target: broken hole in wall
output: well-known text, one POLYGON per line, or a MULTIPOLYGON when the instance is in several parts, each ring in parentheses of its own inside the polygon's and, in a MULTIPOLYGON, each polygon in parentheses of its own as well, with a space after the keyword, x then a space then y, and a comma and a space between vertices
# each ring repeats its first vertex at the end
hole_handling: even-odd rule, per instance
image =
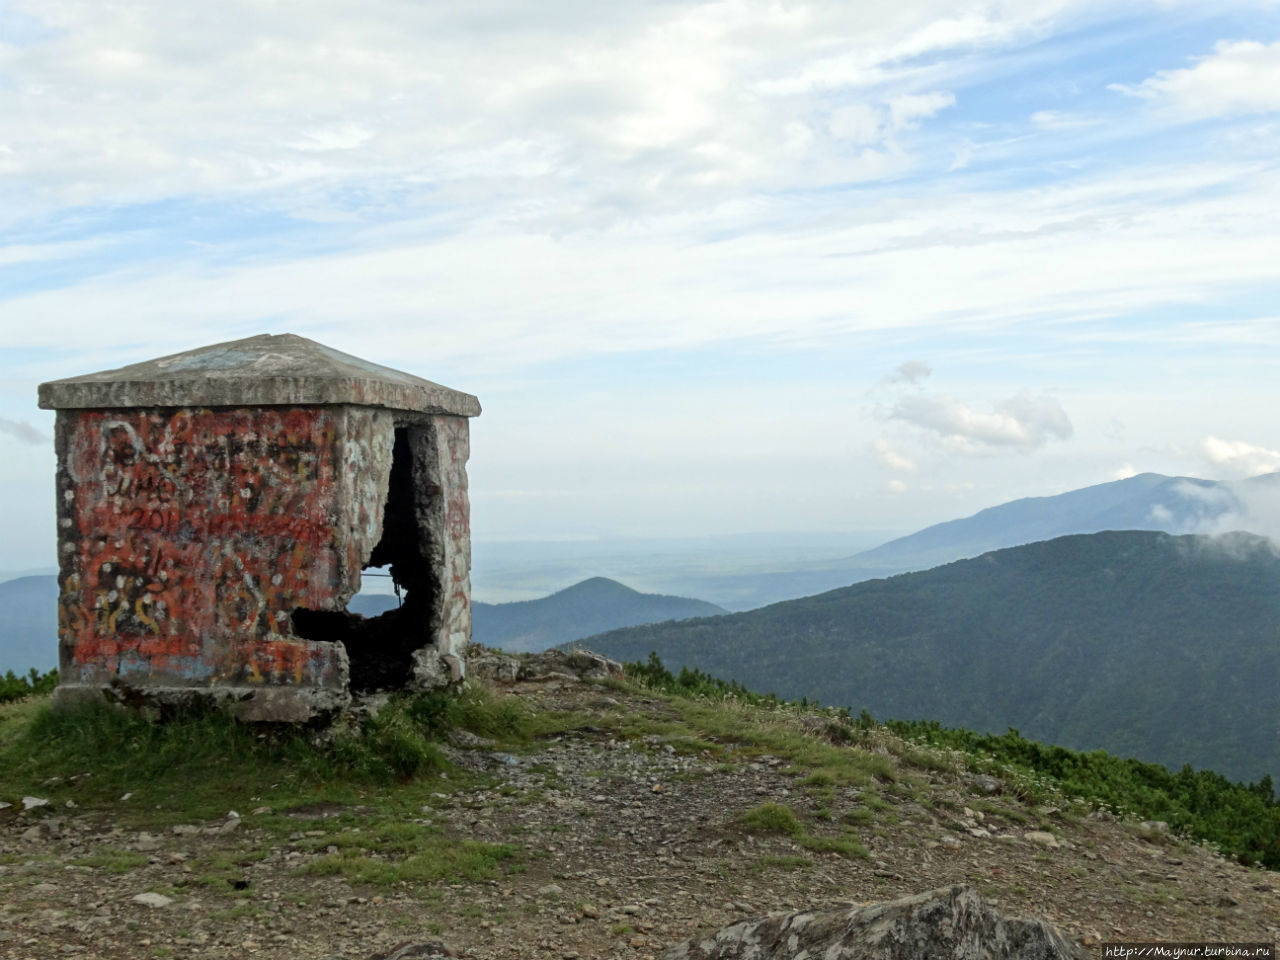
POLYGON ((367 617, 347 610, 330 611, 299 608, 291 615, 295 635, 314 641, 341 642, 348 653, 351 688, 354 693, 405 687, 412 674, 412 654, 429 643, 435 596, 427 530, 422 518, 432 492, 423 456, 415 456, 414 447, 426 441, 417 427, 396 427, 392 460, 380 542, 375 545, 363 569, 386 568, 400 593, 399 605, 381 614, 367 617))

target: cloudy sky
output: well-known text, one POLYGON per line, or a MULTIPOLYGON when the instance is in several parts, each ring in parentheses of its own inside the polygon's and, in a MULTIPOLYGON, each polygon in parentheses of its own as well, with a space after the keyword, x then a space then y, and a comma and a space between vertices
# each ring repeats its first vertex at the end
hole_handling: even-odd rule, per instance
POLYGON ((52 415, 34 408, 36 383, 262 332, 293 332, 479 395, 486 411, 473 425, 473 519, 477 538, 916 528, 1019 496, 1049 494, 1146 470, 1229 479, 1280 468, 1276 405, 1280 340, 1280 4, 1272 2, 796 2, 364 1, 0 0, 0 432, 8 450, 0 469, 0 569, 52 561, 52 415))

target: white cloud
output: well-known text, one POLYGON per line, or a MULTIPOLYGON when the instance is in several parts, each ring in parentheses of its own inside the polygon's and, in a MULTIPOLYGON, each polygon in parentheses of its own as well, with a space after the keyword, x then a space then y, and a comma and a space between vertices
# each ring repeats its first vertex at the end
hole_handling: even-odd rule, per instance
POLYGON ((908 486, 903 480, 895 478, 888 481, 886 485, 886 489, 889 493, 897 495, 904 494, 909 490, 908 486))
POLYGON ((356 124, 350 123, 341 123, 324 127, 300 131, 299 139, 290 144, 292 148, 301 152, 319 152, 339 150, 350 150, 358 147, 370 140, 373 135, 370 131, 356 124))
POLYGON ((1074 130, 1086 127, 1095 126, 1101 122, 1099 118, 1079 115, 1061 111, 1049 110, 1041 110, 1030 115, 1029 120, 1034 126, 1048 130, 1074 130))
POLYGON ((904 383, 917 384, 922 382, 932 374, 932 370, 928 363, 916 360, 901 363, 888 378, 888 383, 904 383))
POLYGON ((1226 511, 1219 516, 1211 529, 1204 532, 1219 533, 1229 533, 1240 529, 1267 537, 1280 545, 1280 484, 1264 480, 1244 481, 1233 484, 1231 488, 1236 500, 1236 509, 1226 511))
POLYGON ((913 395, 900 398, 889 413, 890 418, 904 421, 938 437, 946 448, 962 453, 983 453, 1001 449, 1028 451, 1038 448, 1052 439, 1069 439, 1073 433, 1073 427, 1065 411, 1057 400, 1047 395, 1036 395, 1023 391, 1010 398, 994 405, 990 412, 977 411, 957 399, 938 396, 913 395))
MULTIPOLYGON (((736 185, 843 182, 900 171, 909 157, 878 168, 840 144, 873 146, 920 124, 954 101, 953 94, 933 89, 911 57, 1006 44, 1045 29, 1067 4, 1064 0, 1028 0, 991 4, 984 16, 953 17, 945 0, 908 0, 889 9, 856 5, 793 6, 758 0, 651 5, 550 2, 519 10, 503 0, 449 5, 373 0, 357 5, 321 0, 304 7, 231 0, 212 6, 151 0, 106 4, 82 0, 16 0, 14 7, 43 25, 28 44, 0 46, 0 83, 5 86, 7 122, 0 143, 0 168, 13 186, 9 216, 86 204, 144 202, 172 196, 313 190, 339 204, 348 184, 417 178, 438 205, 445 189, 481 182, 497 207, 529 179, 577 198, 558 205, 564 218, 583 208, 703 204, 736 185), (794 164, 800 127, 832 131, 817 142, 813 165, 794 164), (529 169, 522 154, 547 160, 529 169), (849 68, 859 76, 857 89, 848 88, 849 68), (502 144, 523 145, 513 156, 502 144)), ((411 191, 393 191, 393 209, 415 199, 411 191)))
POLYGON ((955 103, 954 94, 944 91, 934 91, 921 94, 905 94, 889 98, 882 103, 858 101, 842 105, 832 111, 826 122, 827 132, 836 140, 854 146, 866 146, 883 142, 893 143, 896 134, 917 128, 922 120, 928 119, 955 103))
POLYGON ((882 438, 874 441, 873 447, 875 454, 882 464, 891 470, 901 473, 914 473, 917 469, 917 464, 913 459, 899 451, 882 438))
MULTIPOLYGON (((1211 535, 1228 534, 1237 531, 1246 531, 1280 541, 1280 486, 1273 477, 1266 476, 1258 478, 1237 479, 1211 486, 1187 482, 1177 484, 1174 489, 1180 497, 1198 502, 1201 506, 1194 514, 1194 532, 1211 535)), ((1233 546, 1228 538, 1222 545, 1227 548, 1233 546)), ((1185 516, 1187 512, 1184 506, 1180 512, 1185 516)), ((1220 455, 1227 451, 1219 450, 1220 455)))
POLYGON ((891 124, 895 130, 911 129, 917 126, 920 120, 929 118, 955 103, 955 96, 947 91, 934 91, 922 94, 907 94, 890 99, 887 104, 891 124))
POLYGON ((1136 86, 1112 85, 1111 89, 1160 103, 1194 116, 1215 116, 1240 113, 1256 113, 1280 110, 1280 41, 1269 44, 1246 40, 1218 42, 1213 53, 1196 59, 1193 67, 1160 71, 1136 86))
POLYGON ((884 132, 885 120, 883 112, 871 104, 863 102, 855 102, 837 108, 831 115, 827 123, 828 130, 833 137, 857 145, 871 144, 880 140, 884 132))
MULTIPOLYGON (((768 95, 788 95, 870 88, 912 71, 908 64, 915 58, 947 51, 995 47, 1039 34, 1073 3, 1068 0, 1040 0, 1036 2, 1005 2, 988 5, 988 13, 951 17, 951 4, 909 1, 890 6, 833 5, 825 10, 828 18, 834 10, 842 10, 844 25, 851 25, 850 17, 862 17, 859 28, 862 37, 846 36, 843 43, 828 42, 818 49, 844 48, 841 52, 813 57, 787 70, 781 70, 758 83, 757 90, 768 95)), ((815 19, 813 27, 823 21, 815 19)))
POLYGON ((1112 472, 1112 476, 1114 480, 1123 480, 1137 475, 1139 471, 1131 463, 1126 463, 1112 472))
POLYGON ((28 444, 48 444, 51 440, 26 421, 4 417, 0 417, 0 433, 8 435, 28 444))
MULTIPOLYGON (((149 355, 191 345, 189 330, 208 326, 236 335, 287 328, 370 356, 422 358, 432 366, 475 356, 478 368, 552 358, 748 341, 811 347, 836 335, 891 331, 914 337, 994 336, 1009 330, 1052 330, 1067 343, 1105 336, 1136 339, 1123 329, 1074 324, 1172 304, 1210 302, 1224 290, 1273 282, 1280 230, 1280 173, 1246 164, 1135 168, 1118 175, 993 194, 912 189, 855 207, 833 207, 828 196, 754 198, 699 214, 650 214, 633 222, 552 235, 559 216, 551 200, 471 224, 407 221, 349 236, 349 245, 333 252, 274 250, 271 258, 210 257, 202 251, 166 262, 149 261, 72 284, 5 299, 6 342, 12 347, 90 343, 84 332, 129 322, 114 338, 120 348, 149 355), (353 317, 378 320, 352 329, 353 317)), ((1203 322, 1170 320, 1162 336, 1173 341, 1203 322)))
POLYGON ((1240 476, 1251 477, 1280 470, 1280 451, 1274 450, 1242 441, 1228 441, 1212 435, 1202 440, 1202 451, 1214 466, 1223 467, 1240 476))

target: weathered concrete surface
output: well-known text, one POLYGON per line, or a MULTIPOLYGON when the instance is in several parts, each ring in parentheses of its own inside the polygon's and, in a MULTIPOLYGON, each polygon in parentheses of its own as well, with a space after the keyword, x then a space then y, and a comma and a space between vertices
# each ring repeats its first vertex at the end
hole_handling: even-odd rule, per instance
POLYGON ((121 702, 184 705, 198 698, 219 702, 244 719, 294 721, 336 712, 350 701, 349 686, 364 691, 405 686, 428 687, 460 681, 465 674, 464 652, 470 636, 468 422, 465 415, 389 408, 403 402, 428 403, 424 389, 444 391, 452 407, 478 410, 473 397, 338 353, 300 337, 255 337, 110 372, 41 386, 41 397, 60 407, 57 419, 61 702, 103 694, 121 702), (367 620, 344 610, 369 566, 388 566, 405 593, 404 607, 367 620), (233 397, 267 397, 270 405, 205 406, 197 397, 228 403, 233 397), (296 396, 347 397, 357 401, 291 406, 284 402, 296 396), (115 404, 110 410, 81 406, 98 400, 115 404), (165 406, 134 406, 151 398, 165 406))
POLYGON ((61 411, 57 422, 60 595, 60 674, 66 685, 142 684, 151 687, 294 685, 346 690, 346 660, 342 647, 294 637, 290 617, 295 608, 337 609, 358 591, 361 565, 380 535, 382 504, 391 462, 390 422, 379 424, 377 410, 311 408, 161 411, 61 411))
MULTIPOLYGON (((249 722, 304 723, 314 719, 334 717, 351 704, 351 695, 344 689, 290 686, 223 686, 207 687, 150 685, 116 681, 107 686, 60 683, 54 694, 54 704, 59 707, 106 702, 123 707, 156 708, 175 711, 210 706, 222 709, 238 719, 249 722)), ((338 655, 345 657, 339 646, 338 655)))
POLYGON ((469 498, 466 464, 469 457, 469 423, 465 417, 433 416, 422 429, 413 432, 415 462, 424 464, 420 482, 414 484, 421 545, 429 557, 436 580, 427 645, 413 656, 413 679, 418 687, 429 688, 465 677, 465 652, 471 633, 469 498))
POLYGON ((480 402, 473 396, 394 369, 369 362, 293 334, 265 335, 214 345, 116 369, 40 384, 39 406, 54 409, 90 409, 285 406, 349 404, 415 412, 470 417, 480 415, 480 402))
POLYGON ((957 885, 870 906, 772 915, 766 918, 736 923, 708 937, 676 944, 664 951, 660 960, 801 960, 820 957, 824 960, 1071 960, 1086 960, 1091 955, 1043 920, 1004 917, 985 904, 976 890, 968 885, 957 885))

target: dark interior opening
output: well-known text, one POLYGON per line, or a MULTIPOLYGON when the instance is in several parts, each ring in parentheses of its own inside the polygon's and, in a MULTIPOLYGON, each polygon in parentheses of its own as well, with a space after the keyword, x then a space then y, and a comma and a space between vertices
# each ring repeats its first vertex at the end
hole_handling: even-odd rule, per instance
POLYGON ((382 535, 363 568, 387 567, 402 599, 399 606, 375 617, 365 617, 345 610, 328 611, 299 608, 292 615, 294 634, 310 640, 342 643, 347 650, 350 668, 350 687, 354 693, 403 688, 410 676, 412 653, 427 644, 433 603, 430 561, 426 553, 426 533, 419 521, 418 505, 426 500, 415 492, 418 485, 426 486, 426 481, 415 468, 410 428, 396 428, 387 498, 384 508, 382 535))

